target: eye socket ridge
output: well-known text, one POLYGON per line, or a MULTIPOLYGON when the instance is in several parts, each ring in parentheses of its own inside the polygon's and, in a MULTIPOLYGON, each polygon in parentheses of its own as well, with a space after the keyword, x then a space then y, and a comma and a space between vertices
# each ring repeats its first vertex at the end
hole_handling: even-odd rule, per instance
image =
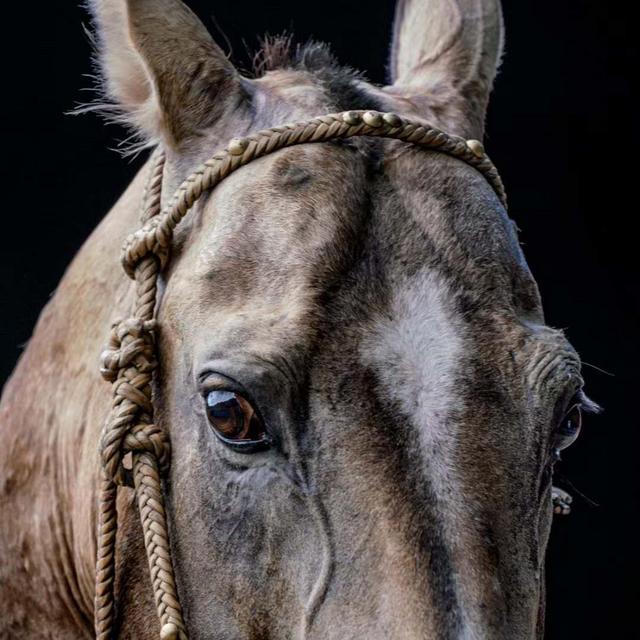
POLYGON ((222 375, 215 375, 203 381, 201 391, 209 426, 218 440, 233 450, 244 453, 253 453, 270 448, 273 443, 273 439, 267 429, 265 422, 251 397, 237 382, 222 375))

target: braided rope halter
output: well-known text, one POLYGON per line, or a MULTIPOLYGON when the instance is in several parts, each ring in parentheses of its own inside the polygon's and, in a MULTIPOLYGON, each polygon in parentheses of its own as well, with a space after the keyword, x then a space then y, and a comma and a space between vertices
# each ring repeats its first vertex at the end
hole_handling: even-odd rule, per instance
POLYGON ((102 433, 100 446, 102 465, 96 568, 95 633, 98 640, 112 640, 115 621, 115 552, 117 525, 116 499, 118 485, 133 483, 139 510, 162 640, 187 640, 187 633, 178 596, 171 556, 161 477, 167 473, 170 457, 170 445, 167 433, 153 422, 152 376, 158 363, 155 337, 158 277, 168 260, 174 229, 201 195, 214 187, 234 171, 254 160, 289 146, 363 136, 397 139, 425 149, 435 150, 457 158, 474 167, 483 174, 506 207, 506 196, 500 176, 478 140, 468 140, 443 132, 426 123, 389 113, 349 111, 264 130, 242 139, 233 139, 226 149, 215 154, 183 182, 165 208, 161 210, 161 193, 165 156, 161 149, 155 153, 143 199, 142 216, 143 226, 125 241, 122 261, 125 272, 135 281, 135 299, 131 317, 114 325, 102 359, 101 374, 112 384, 113 404, 102 433), (123 467, 123 457, 132 452, 132 474, 123 467))

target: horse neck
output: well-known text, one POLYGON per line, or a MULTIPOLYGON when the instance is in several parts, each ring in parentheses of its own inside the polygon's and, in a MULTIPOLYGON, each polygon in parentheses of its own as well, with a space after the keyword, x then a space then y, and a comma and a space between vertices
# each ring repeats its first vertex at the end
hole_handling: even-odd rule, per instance
MULTIPOLYGON (((0 500, 4 513, 12 516, 0 520, 0 545, 9 560, 2 572, 0 597, 16 624, 57 630, 63 635, 81 630, 91 633, 94 581, 97 482, 99 469, 98 440, 112 398, 108 386, 99 375, 99 356, 112 320, 127 313, 131 286, 119 265, 123 239, 137 227, 145 176, 144 168, 82 247, 65 274, 54 296, 43 310, 28 345, 3 392, 0 408, 0 500), (29 616, 19 616, 22 610, 29 611, 29 616)), ((22 637, 40 637, 23 627, 16 626, 22 637)))

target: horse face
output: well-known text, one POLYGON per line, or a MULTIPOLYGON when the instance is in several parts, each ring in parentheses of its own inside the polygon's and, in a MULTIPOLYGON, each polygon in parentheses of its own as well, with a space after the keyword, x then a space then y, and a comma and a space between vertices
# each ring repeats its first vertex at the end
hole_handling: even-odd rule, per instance
MULTIPOLYGON (((197 204, 177 234, 159 311, 161 370, 155 385, 159 420, 171 435, 173 456, 167 488, 174 560, 190 638, 391 638, 453 637, 530 638, 541 632, 544 554, 551 518, 551 473, 555 455, 583 402, 578 357, 560 333, 545 326, 537 289, 519 248, 513 227, 490 187, 475 170, 451 158, 398 143, 362 141, 285 148, 234 173, 197 204)), ((485 104, 501 46, 499 8, 487 1, 487 24, 465 19, 463 2, 451 26, 446 7, 434 7, 434 20, 426 21, 416 2, 399 4, 393 52, 394 85, 382 91, 336 68, 321 50, 306 50, 293 62, 251 81, 238 75, 185 6, 167 1, 129 3, 128 12, 106 11, 107 2, 96 4, 99 21, 115 20, 105 32, 103 62, 114 93, 146 137, 161 136, 167 152, 165 199, 191 169, 234 135, 345 108, 377 108, 421 116, 457 134, 481 138, 485 104), (128 72, 142 74, 149 92, 138 98, 143 82, 123 84, 108 39, 126 21, 142 64, 128 72), (167 29, 184 44, 174 51, 162 47, 167 29), (180 64, 193 71, 189 84, 180 81, 180 64), (435 42, 422 44, 425 29, 435 42), (457 82, 464 68, 468 84, 457 82)))
POLYGON ((536 291, 509 224, 487 185, 468 168, 438 155, 414 151, 393 158, 398 149, 385 143, 378 147, 318 146, 283 151, 228 178, 195 215, 168 278, 161 315, 163 377, 158 396, 166 402, 162 414, 174 446, 171 493, 178 572, 194 629, 208 629, 208 621, 224 619, 232 637, 248 637, 257 623, 272 637, 285 637, 295 628, 309 628, 311 637, 338 638, 357 631, 371 637, 441 637, 448 634, 529 637, 536 631, 542 586, 543 558, 551 516, 550 486, 555 430, 581 388, 578 359, 563 337, 542 324, 536 291), (267 437, 265 446, 245 445, 267 437))

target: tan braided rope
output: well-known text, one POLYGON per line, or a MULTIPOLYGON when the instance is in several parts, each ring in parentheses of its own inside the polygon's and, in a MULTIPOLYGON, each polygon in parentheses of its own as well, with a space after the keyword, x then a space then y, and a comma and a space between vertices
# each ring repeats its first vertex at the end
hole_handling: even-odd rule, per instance
MULTIPOLYGON (((176 588, 171 560, 160 472, 168 466, 170 450, 166 432, 152 423, 153 410, 151 385, 153 372, 157 363, 155 358, 154 319, 160 262, 156 256, 148 255, 135 267, 136 297, 132 318, 114 324, 108 345, 102 355, 102 375, 113 384, 114 402, 102 436, 101 447, 103 468, 100 494, 95 606, 95 631, 97 639, 106 640, 113 638, 115 615, 114 581, 115 577, 115 548, 117 525, 116 499, 117 485, 126 480, 121 460, 126 453, 132 452, 133 480, 141 521, 156 605, 161 624, 161 638, 187 638, 176 588)), ((159 150, 152 159, 149 176, 144 192, 141 219, 147 221, 160 213, 162 179, 165 157, 159 150)))
POLYGON ((142 227, 128 238, 123 249, 123 267, 136 286, 132 318, 114 324, 108 345, 102 356, 102 375, 113 384, 113 404, 101 438, 102 471, 96 568, 95 631, 98 640, 113 639, 115 620, 115 549, 117 525, 116 499, 118 486, 131 478, 123 466, 123 456, 132 451, 133 480, 144 536, 153 589, 163 640, 188 640, 178 596, 172 562, 161 478, 168 468, 170 456, 169 436, 153 422, 152 376, 157 364, 155 333, 158 278, 167 261, 174 230, 200 196, 214 187, 234 171, 254 160, 289 146, 363 136, 395 139, 455 157, 474 167, 483 174, 506 207, 506 196, 499 174, 485 153, 481 143, 445 133, 426 123, 389 113, 349 111, 264 130, 241 139, 233 139, 226 149, 215 154, 184 181, 161 212, 161 196, 165 157, 162 150, 157 150, 151 162, 143 199, 142 227))

